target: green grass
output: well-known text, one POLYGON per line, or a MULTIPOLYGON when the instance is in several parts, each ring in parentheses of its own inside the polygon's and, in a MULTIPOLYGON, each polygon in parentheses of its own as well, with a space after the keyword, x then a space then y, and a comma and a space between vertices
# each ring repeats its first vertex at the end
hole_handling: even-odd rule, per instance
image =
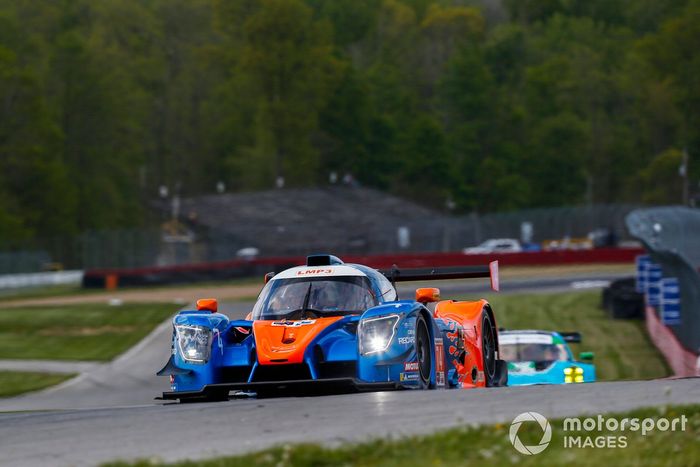
POLYGON ((56 286, 47 286, 27 288, 23 288, 12 290, 3 290, 0 294, 0 303, 15 300, 54 297, 63 297, 68 296, 83 295, 91 293, 93 289, 84 289, 76 285, 58 285, 56 286))
POLYGON ((512 295, 492 296, 489 300, 494 309, 498 326, 510 329, 537 329, 559 331, 578 331, 582 333, 582 343, 570 345, 576 357, 580 351, 591 351, 595 353, 595 362, 598 380, 652 379, 669 376, 670 372, 666 362, 648 338, 644 322, 640 320, 614 320, 609 318, 600 307, 600 292, 587 291, 551 294, 512 295))
MULTIPOLYGON (((198 462, 183 462, 169 465, 184 467, 255 467, 292 466, 304 467, 357 466, 377 467, 506 465, 531 466, 553 466, 566 465, 599 467, 605 465, 628 466, 688 466, 700 464, 700 405, 641 410, 613 415, 619 422, 623 417, 654 418, 664 417, 670 419, 684 415, 688 418, 685 431, 653 431, 642 436, 640 432, 562 432, 563 420, 551 420, 553 437, 549 445, 540 455, 526 456, 515 451, 509 440, 509 424, 454 429, 427 436, 393 440, 378 440, 366 443, 346 445, 333 449, 311 444, 299 445, 288 445, 243 456, 221 458, 198 462), (564 448, 564 433, 568 436, 598 437, 603 436, 626 436, 627 448, 564 448)), ((533 423, 525 423, 517 434, 526 445, 537 444, 543 432, 533 423)), ((105 464, 113 467, 122 466, 143 466, 154 465, 147 460, 131 464, 120 462, 105 464)))
MULTIPOLYGON (((161 285, 144 287, 132 286, 120 287, 113 291, 108 291, 103 288, 86 288, 76 285, 65 285, 47 286, 0 291, 0 303, 21 300, 52 298, 59 298, 77 296, 85 296, 105 294, 111 294, 112 292, 133 291, 149 290, 153 291, 168 290, 196 289, 212 287, 244 286, 249 285, 263 285, 263 279, 260 277, 246 277, 221 280, 207 281, 183 284, 165 284, 161 285)), ((253 299, 257 298, 257 295, 251 298, 253 299)))
POLYGON ((0 398, 13 396, 27 392, 34 391, 58 384, 75 376, 71 374, 57 374, 33 372, 0 371, 0 398))
POLYGON ((176 312, 179 307, 171 304, 125 304, 121 306, 111 306, 104 304, 88 304, 82 305, 47 307, 0 308, 0 359, 42 359, 65 360, 87 360, 108 361, 133 346, 149 333, 155 326, 176 312))

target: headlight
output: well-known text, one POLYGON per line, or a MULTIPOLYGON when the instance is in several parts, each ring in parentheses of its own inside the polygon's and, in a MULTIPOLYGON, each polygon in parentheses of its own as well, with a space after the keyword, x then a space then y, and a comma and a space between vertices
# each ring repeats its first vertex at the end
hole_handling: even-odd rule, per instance
POLYGON ((203 326, 189 325, 175 325, 176 333, 176 338, 179 350, 181 355, 186 361, 196 363, 202 363, 207 362, 210 356, 212 331, 208 328, 203 326))
POLYGON ((365 319, 360 322, 359 335, 360 354, 364 355, 385 351, 389 346, 395 334, 396 326, 399 319, 399 315, 390 315, 381 317, 365 319))
POLYGON ((583 372, 583 368, 577 367, 571 367, 563 369, 564 377, 564 383, 580 383, 584 382, 583 372))

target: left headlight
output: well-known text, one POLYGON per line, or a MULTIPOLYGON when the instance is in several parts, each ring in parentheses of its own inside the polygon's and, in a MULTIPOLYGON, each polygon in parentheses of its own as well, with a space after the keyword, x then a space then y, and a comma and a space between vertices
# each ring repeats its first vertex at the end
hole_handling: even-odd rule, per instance
POLYGON ((395 334, 397 324, 399 320, 399 315, 389 315, 380 317, 365 319, 360 322, 359 331, 359 342, 360 354, 365 355, 385 351, 389 346, 395 334))
POLYGON ((204 363, 209 360, 210 354, 212 333, 211 329, 203 326, 189 325, 175 325, 176 335, 176 339, 180 353, 184 360, 194 363, 204 363))
POLYGON ((577 367, 570 367, 568 368, 564 368, 563 372, 564 374, 564 383, 584 383, 583 368, 577 367))

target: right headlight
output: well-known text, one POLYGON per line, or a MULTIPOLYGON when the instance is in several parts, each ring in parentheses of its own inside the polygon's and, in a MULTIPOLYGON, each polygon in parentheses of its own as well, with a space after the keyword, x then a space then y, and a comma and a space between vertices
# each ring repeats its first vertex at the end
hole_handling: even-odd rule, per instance
POLYGON ((176 335, 176 339, 179 352, 183 359, 189 362, 196 363, 204 363, 209 360, 211 347, 212 330, 206 327, 194 325, 175 325, 176 335))
POLYGON ((387 350, 395 334, 397 324, 399 320, 399 315, 384 316, 366 319, 360 322, 359 331, 359 344, 360 354, 365 355, 380 352, 387 350))

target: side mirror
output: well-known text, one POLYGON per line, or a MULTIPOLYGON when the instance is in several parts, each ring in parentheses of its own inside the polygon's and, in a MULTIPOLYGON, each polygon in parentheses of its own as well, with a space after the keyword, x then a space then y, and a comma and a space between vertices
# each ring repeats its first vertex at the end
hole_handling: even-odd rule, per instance
POLYGON ((418 288, 416 291, 416 301, 424 304, 432 302, 436 302, 440 300, 440 290, 437 288, 418 288))
POLYGON ((275 272, 269 272, 265 274, 264 279, 264 283, 267 284, 271 278, 272 278, 275 276, 275 272))
POLYGON ((584 361, 593 361, 594 359, 594 353, 592 352, 581 352, 579 355, 579 360, 584 361))
POLYGON ((208 298, 206 299, 201 299, 197 300, 196 305, 198 311, 209 311, 213 313, 216 313, 218 309, 218 303, 217 299, 208 298))

